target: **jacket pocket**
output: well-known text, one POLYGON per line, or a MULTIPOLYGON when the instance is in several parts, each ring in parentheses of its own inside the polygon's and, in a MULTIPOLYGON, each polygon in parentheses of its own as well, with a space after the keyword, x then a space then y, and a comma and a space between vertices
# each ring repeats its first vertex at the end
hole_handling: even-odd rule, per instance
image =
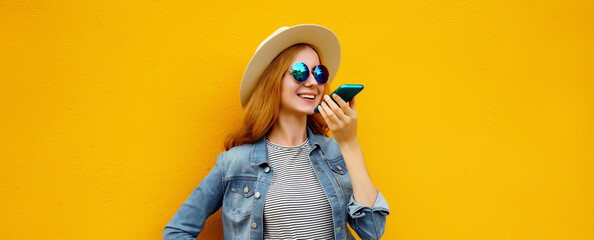
POLYGON ((347 168, 343 158, 342 156, 338 156, 340 157, 331 160, 327 160, 327 162, 331 170, 335 173, 340 174, 338 175, 343 175, 347 172, 347 168))
POLYGON ((231 210, 236 214, 242 216, 247 216, 251 214, 253 207, 253 196, 255 192, 256 180, 236 179, 235 180, 231 180, 230 185, 230 189, 232 197, 232 203, 231 210))
POLYGON ((349 174, 346 165, 342 156, 332 159, 326 161, 336 181, 342 190, 346 201, 352 194, 352 187, 349 174))

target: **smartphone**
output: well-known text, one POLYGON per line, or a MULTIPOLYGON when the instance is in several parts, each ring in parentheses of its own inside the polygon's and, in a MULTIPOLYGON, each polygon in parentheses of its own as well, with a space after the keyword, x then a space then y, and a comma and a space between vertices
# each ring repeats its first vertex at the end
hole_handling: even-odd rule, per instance
MULTIPOLYGON (((363 90, 364 86, 360 84, 345 84, 340 86, 337 89, 329 95, 332 98, 332 94, 336 94, 338 95, 346 102, 350 101, 356 95, 361 91, 363 90)), ((321 106, 319 104, 314 110, 315 113, 319 113, 319 109, 317 109, 321 106)), ((332 99, 336 104, 338 105, 334 99, 332 99)))

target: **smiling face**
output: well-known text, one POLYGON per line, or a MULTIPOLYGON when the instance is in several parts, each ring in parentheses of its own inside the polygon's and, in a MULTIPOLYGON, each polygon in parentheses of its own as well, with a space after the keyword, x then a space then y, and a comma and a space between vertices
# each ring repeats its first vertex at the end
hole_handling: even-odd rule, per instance
POLYGON ((299 51, 292 63, 284 74, 282 79, 280 112, 287 114, 304 114, 309 115, 313 114, 314 109, 321 101, 324 91, 324 85, 317 82, 312 74, 302 83, 296 81, 293 76, 291 70, 294 64, 301 62, 305 63, 311 70, 320 63, 319 57, 316 51, 310 47, 306 47, 299 51))

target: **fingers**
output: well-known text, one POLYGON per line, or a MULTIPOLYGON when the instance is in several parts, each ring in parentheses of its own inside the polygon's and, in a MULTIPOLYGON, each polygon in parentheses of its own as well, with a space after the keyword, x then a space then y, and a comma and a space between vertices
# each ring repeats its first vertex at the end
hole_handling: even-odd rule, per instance
POLYGON ((327 124, 331 127, 340 123, 340 119, 338 117, 328 104, 326 102, 322 102, 319 108, 322 115, 327 124))
POLYGON ((340 115, 344 115, 344 114, 338 105, 333 101, 332 100, 329 95, 324 95, 324 99, 326 103, 335 114, 340 118, 342 118, 342 116, 340 115))
POLYGON ((332 95, 332 96, 340 106, 340 107, 344 113, 348 116, 353 116, 355 111, 352 108, 352 106, 354 102, 354 97, 350 102, 351 106, 344 101, 339 95, 335 94, 332 95))
POLYGON ((340 106, 340 107, 326 95, 324 96, 324 100, 320 105, 318 109, 320 113, 332 131, 342 129, 352 124, 357 122, 357 118, 355 109, 350 108, 355 106, 353 101, 350 106, 339 96, 334 93, 332 96, 340 106))
POLYGON ((344 120, 349 117, 346 113, 350 110, 348 106, 338 95, 334 94, 333 95, 333 96, 341 106, 339 107, 334 101, 330 101, 332 100, 329 95, 324 96, 326 102, 329 106, 332 111, 336 114, 339 119, 344 120))

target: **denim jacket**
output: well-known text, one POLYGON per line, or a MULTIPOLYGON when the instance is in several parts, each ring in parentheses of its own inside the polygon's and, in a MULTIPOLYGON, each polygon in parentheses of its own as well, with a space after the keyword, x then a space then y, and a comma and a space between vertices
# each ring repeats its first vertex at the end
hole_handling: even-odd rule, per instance
MULTIPOLYGON (((165 228, 163 239, 195 239, 202 230, 206 219, 222 207, 222 219, 225 239, 263 239, 263 209, 266 196, 273 179, 274 170, 268 164, 266 138, 264 137, 255 143, 238 146, 219 154, 215 166, 177 211, 165 228)), ((385 226, 385 219, 389 212, 388 204, 379 191, 373 208, 365 207, 354 201, 352 187, 349 175, 338 145, 335 139, 313 134, 308 127, 307 132, 310 142, 310 150, 309 157, 313 167, 330 204, 332 211, 335 239, 351 239, 351 234, 347 227, 347 222, 361 239, 378 239, 383 235, 385 226)))

